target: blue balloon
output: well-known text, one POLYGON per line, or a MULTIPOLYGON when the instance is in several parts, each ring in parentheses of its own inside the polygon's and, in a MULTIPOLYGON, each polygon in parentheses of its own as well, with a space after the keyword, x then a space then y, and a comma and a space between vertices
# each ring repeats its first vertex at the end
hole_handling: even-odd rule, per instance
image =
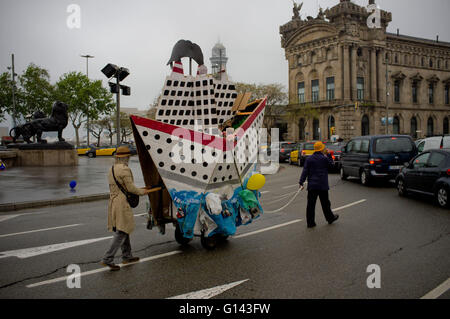
POLYGON ((0 162, 0 170, 2 170, 2 171, 6 169, 6 165, 1 161, 0 162))
POLYGON ((77 183, 74 179, 73 181, 71 181, 69 185, 70 187, 70 188, 74 189, 76 187, 77 183))

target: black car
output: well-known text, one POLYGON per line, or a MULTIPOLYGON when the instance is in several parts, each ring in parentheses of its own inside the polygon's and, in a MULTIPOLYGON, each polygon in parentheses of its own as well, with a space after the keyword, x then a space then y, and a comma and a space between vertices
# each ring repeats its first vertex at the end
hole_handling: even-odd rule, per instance
POLYGON ((279 147, 279 159, 280 163, 288 161, 290 158, 290 153, 295 150, 298 144, 293 142, 280 142, 279 147))
POLYGON ((398 192, 400 196, 405 196, 409 193, 417 193, 434 196, 439 206, 444 207, 450 207, 449 194, 450 196, 450 149, 437 149, 422 153, 414 158, 401 169, 396 181, 398 192))
POLYGON ((345 144, 339 143, 326 143, 326 147, 328 150, 333 159, 334 163, 333 171, 338 171, 340 170, 341 162, 342 150, 344 146, 345 148, 345 144))
POLYGON ((340 169, 341 179, 346 180, 348 176, 358 177, 363 185, 368 185, 375 180, 390 180, 395 179, 403 165, 417 155, 418 151, 414 142, 410 136, 402 135, 382 135, 378 136, 365 136, 352 139, 343 149, 341 160, 341 167, 340 169))

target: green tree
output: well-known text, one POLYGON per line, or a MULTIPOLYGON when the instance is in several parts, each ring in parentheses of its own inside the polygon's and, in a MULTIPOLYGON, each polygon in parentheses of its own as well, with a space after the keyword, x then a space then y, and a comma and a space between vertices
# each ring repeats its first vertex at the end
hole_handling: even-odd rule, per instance
POLYGON ((18 78, 18 82, 20 86, 19 91, 19 100, 20 108, 17 110, 19 114, 25 117, 39 110, 47 114, 51 114, 51 110, 54 100, 54 87, 50 82, 50 76, 48 71, 32 63, 31 63, 23 73, 18 78))
MULTIPOLYGON (((128 138, 128 137, 132 136, 132 129, 131 122, 130 118, 128 114, 123 112, 120 112, 120 125, 121 139, 121 143, 127 142, 128 138)), ((117 132, 116 125, 116 121, 115 119, 114 124, 115 129, 117 132)))
POLYGON ((56 84, 55 95, 56 99, 69 105, 69 118, 75 130, 75 133, 77 146, 79 146, 79 130, 82 125, 87 122, 87 116, 94 121, 98 119, 103 114, 108 114, 115 106, 112 96, 107 89, 102 86, 102 82, 100 80, 92 81, 85 75, 79 72, 71 72, 63 75, 56 84))
POLYGON ((0 121, 4 120, 7 113, 12 114, 13 110, 12 91, 12 83, 11 76, 9 72, 5 72, 1 74, 0 75, 0 121))
POLYGON ((239 82, 235 83, 237 93, 251 92, 252 94, 249 100, 253 100, 261 98, 267 97, 267 102, 265 110, 265 116, 263 122, 264 127, 268 128, 269 140, 270 138, 270 129, 274 127, 276 123, 277 119, 282 118, 286 111, 286 105, 288 100, 288 96, 283 85, 278 83, 270 84, 250 84, 239 82))

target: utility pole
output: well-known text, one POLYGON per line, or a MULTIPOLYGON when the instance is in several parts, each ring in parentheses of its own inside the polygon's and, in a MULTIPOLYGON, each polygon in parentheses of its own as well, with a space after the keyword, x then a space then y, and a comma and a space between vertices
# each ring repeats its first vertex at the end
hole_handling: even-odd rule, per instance
MULTIPOLYGON (((89 137, 90 133, 89 114, 88 113, 87 116, 87 143, 88 147, 90 145, 90 141, 89 137)), ((81 57, 86 58, 86 74, 89 79, 88 64, 89 58, 94 58, 94 56, 88 55, 81 55, 81 57)), ((87 105, 87 111, 89 111, 89 105, 87 105)))
POLYGON ((389 60, 386 57, 386 123, 385 121, 386 125, 385 131, 387 136, 389 133, 389 100, 390 94, 389 90, 390 88, 389 84, 388 65, 389 60))
POLYGON ((120 85, 119 74, 120 68, 118 71, 117 69, 117 74, 116 79, 117 87, 116 102, 117 106, 116 113, 116 117, 117 135, 116 133, 117 139, 117 146, 118 148, 121 143, 120 138, 120 96, 120 85))
POLYGON ((13 122, 13 126, 16 127, 17 125, 16 113, 16 109, 15 90, 15 67, 14 58, 14 54, 12 54, 12 67, 11 65, 12 73, 12 94, 13 112, 12 116, 13 122))

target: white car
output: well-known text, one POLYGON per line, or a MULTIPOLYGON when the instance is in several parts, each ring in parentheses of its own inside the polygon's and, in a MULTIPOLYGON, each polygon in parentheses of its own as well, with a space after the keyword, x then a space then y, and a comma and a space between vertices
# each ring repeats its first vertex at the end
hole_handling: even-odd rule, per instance
POLYGON ((450 135, 445 135, 447 136, 438 136, 426 138, 422 140, 418 141, 417 145, 419 153, 430 150, 431 149, 435 149, 450 148, 450 135))

